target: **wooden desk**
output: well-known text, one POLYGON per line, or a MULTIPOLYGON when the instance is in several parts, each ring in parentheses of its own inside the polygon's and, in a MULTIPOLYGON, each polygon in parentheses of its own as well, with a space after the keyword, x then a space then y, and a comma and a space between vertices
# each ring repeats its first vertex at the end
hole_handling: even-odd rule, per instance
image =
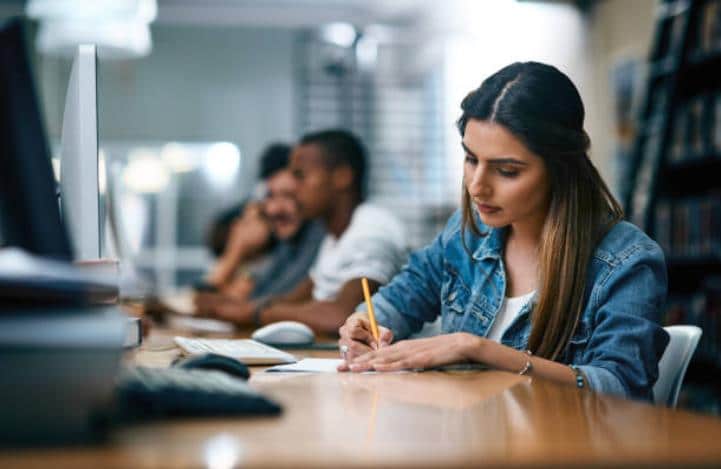
MULTIPOLYGON (((107 444, 101 447, 22 451, 0 453, 0 467, 220 467, 247 466, 286 467, 393 466, 423 467, 523 465, 529 466, 594 465, 599 467, 652 465, 659 466, 721 465, 721 420, 585 392, 571 387, 496 371, 407 373, 403 374, 267 374, 255 369, 250 384, 283 404, 285 409, 281 417, 222 419, 199 419, 137 425, 116 430, 107 444)), ((135 360, 146 365, 163 365, 171 361, 177 350, 139 351, 135 360)), ((337 353, 317 351, 297 355, 335 357, 337 353)))

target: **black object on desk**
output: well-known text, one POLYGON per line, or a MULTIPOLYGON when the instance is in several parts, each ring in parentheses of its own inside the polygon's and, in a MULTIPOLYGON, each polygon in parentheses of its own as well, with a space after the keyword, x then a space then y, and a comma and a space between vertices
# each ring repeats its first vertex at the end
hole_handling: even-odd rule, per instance
POLYGON ((221 371, 240 379, 247 380, 250 376, 250 372, 247 366, 240 361, 230 357, 213 353, 205 353, 207 354, 197 355, 177 359, 172 366, 187 369, 200 369, 221 371))
POLYGON ((126 367, 120 374, 116 390, 117 396, 117 416, 119 420, 133 420, 150 418, 189 416, 278 415, 282 409, 280 405, 254 390, 243 380, 222 371, 197 368, 191 369, 178 367, 162 368, 138 367, 126 367))

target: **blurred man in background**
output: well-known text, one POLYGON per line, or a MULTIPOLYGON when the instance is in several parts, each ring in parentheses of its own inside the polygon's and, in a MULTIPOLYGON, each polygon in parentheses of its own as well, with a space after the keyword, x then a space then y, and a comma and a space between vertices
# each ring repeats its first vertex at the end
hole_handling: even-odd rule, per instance
MULTIPOLYGON (((252 201, 245 204, 241 215, 232 221, 219 259, 207 279, 207 283, 220 293, 230 296, 241 302, 260 299, 288 292, 304 279, 315 258, 325 233, 320 222, 307 222, 302 218, 295 198, 296 182, 288 167, 290 147, 274 143, 262 154, 260 174, 265 193, 261 201, 252 201)), ((217 240, 219 229, 215 228, 217 240)))
POLYGON ((364 147, 355 136, 345 130, 329 130, 305 135, 292 151, 290 168, 295 179, 297 201, 304 218, 321 220, 327 232, 317 257, 307 277, 289 293, 250 303, 241 303, 228 296, 207 294, 198 296, 196 303, 199 311, 243 325, 257 326, 283 320, 301 321, 319 332, 335 333, 345 320, 363 300, 361 277, 368 278, 372 291, 390 280, 407 260, 407 238, 402 224, 388 211, 364 202, 366 194, 367 159, 364 147))

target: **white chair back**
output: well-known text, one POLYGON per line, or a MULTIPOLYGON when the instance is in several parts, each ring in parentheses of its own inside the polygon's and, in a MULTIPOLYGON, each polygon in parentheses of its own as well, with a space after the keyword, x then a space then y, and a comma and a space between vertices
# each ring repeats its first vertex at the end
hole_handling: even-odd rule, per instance
POLYGON ((680 390, 687 368, 703 332, 699 327, 686 325, 664 327, 670 336, 670 341, 659 363, 659 377, 653 389, 656 404, 675 408, 680 390))

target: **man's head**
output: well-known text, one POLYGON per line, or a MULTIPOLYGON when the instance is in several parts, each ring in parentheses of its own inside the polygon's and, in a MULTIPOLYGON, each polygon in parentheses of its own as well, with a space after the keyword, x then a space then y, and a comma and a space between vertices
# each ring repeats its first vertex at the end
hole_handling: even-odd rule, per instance
MULTIPOLYGON (((283 143, 274 143, 267 146, 263 151, 260 157, 259 179, 266 187, 263 205, 263 212, 268 213, 266 205, 271 206, 269 216, 273 233, 280 239, 287 239, 292 237, 299 229, 302 224, 296 202, 291 203, 287 200, 290 189, 290 197, 293 198, 291 185, 295 184, 294 180, 288 182, 290 175, 288 168, 289 158, 291 147, 283 143)), ((231 226, 236 219, 243 214, 246 206, 245 202, 221 213, 212 221, 208 234, 208 245, 216 256, 222 255, 228 241, 231 226)))
POLYGON ((297 181, 297 199, 303 216, 309 219, 321 217, 329 212, 340 195, 347 194, 351 196, 359 203, 365 199, 365 183, 367 168, 366 152, 360 140, 351 133, 344 130, 327 130, 305 135, 291 153, 290 168, 297 181))
POLYGON ((275 173, 288 167, 291 148, 289 145, 282 143, 274 143, 267 146, 263 151, 259 159, 260 163, 259 167, 258 178, 265 183, 275 173))

